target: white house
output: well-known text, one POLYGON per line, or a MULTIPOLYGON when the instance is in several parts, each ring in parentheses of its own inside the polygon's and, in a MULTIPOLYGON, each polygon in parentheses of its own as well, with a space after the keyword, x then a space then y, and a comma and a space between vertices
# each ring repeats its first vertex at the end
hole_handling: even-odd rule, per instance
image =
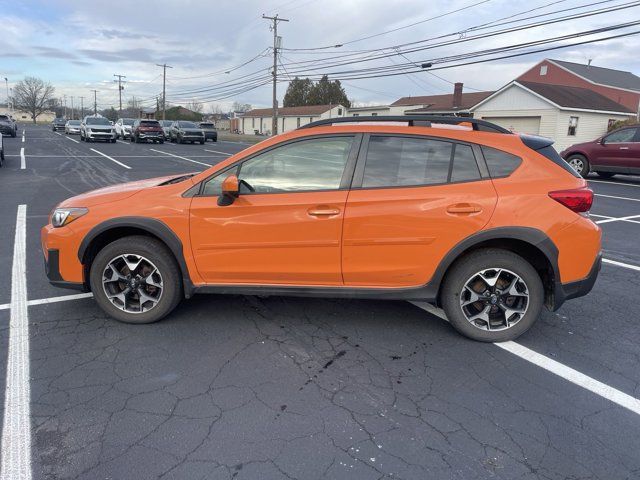
MULTIPOLYGON (((5 115, 11 115, 17 122, 28 123, 32 122, 31 114, 27 112, 19 111, 21 110, 10 109, 5 105, 0 105, 0 114, 5 115)), ((49 123, 53 121, 56 117, 54 112, 50 111, 46 111, 42 113, 37 117, 37 123, 49 123)))
MULTIPOLYGON (((278 133, 282 133, 293 130, 299 127, 318 120, 346 116, 347 109, 341 105, 315 105, 311 106, 287 107, 278 107, 277 117, 278 133)), ((270 135, 272 130, 273 112, 273 108, 266 108, 262 109, 253 109, 244 113, 239 119, 239 129, 241 133, 248 134, 257 134, 270 135)))
POLYGON ((618 120, 626 120, 635 116, 635 112, 590 89, 569 86, 520 81, 512 81, 471 108, 474 118, 487 120, 516 132, 545 136, 554 140, 556 149, 561 150, 573 144, 592 140, 606 133, 610 124, 618 120))

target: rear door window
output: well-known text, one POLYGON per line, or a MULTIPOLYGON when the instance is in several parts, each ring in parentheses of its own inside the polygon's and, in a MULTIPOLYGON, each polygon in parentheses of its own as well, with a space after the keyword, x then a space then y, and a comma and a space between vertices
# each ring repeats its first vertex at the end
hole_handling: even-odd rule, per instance
POLYGON ((369 141, 362 184, 362 188, 413 186, 446 183, 449 175, 449 168, 453 152, 453 144, 445 141, 417 138, 385 136, 372 136, 369 141))

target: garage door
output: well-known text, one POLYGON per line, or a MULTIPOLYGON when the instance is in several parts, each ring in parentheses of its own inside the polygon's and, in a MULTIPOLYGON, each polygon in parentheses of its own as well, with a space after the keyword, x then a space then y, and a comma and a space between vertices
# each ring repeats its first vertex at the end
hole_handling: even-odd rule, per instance
POLYGON ((535 117, 482 117, 483 119, 501 126, 515 132, 535 135, 539 135, 540 125, 540 116, 535 117))

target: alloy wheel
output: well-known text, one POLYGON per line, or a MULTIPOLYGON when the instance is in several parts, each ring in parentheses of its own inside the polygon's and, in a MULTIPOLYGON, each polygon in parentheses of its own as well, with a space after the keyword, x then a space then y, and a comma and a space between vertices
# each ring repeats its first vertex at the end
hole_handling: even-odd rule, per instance
POLYGON ((119 309, 129 313, 141 313, 149 311, 159 303, 163 293, 163 278, 157 267, 148 259, 140 255, 127 253, 116 257, 108 262, 103 272, 102 279, 103 288, 108 300, 119 309))
POLYGON ((577 157, 572 157, 574 158, 569 159, 568 163, 578 174, 582 174, 584 169, 584 161, 581 159, 577 157))
POLYGON ((467 321, 476 328, 486 331, 496 331, 505 330, 512 327, 520 321, 526 313, 529 306, 529 290, 523 279, 512 271, 500 268, 490 268, 478 272, 468 279, 460 294, 460 307, 467 321))

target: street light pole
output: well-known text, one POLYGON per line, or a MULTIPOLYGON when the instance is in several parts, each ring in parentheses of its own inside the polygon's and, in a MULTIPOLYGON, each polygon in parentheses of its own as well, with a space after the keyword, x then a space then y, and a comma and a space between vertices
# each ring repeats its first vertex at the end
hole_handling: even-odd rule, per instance
POLYGON ((263 14, 261 18, 269 20, 273 23, 270 27, 273 32, 273 65, 272 108, 273 112, 272 127, 272 135, 277 135, 277 120, 278 112, 277 89, 277 64, 279 43, 281 42, 281 37, 278 37, 277 30, 278 22, 289 22, 289 19, 279 18, 277 13, 274 17, 267 16, 263 14))
POLYGON ((7 108, 11 113, 10 101, 9 88, 8 83, 8 79, 9 78, 5 77, 4 78, 6 84, 7 100, 7 108))
POLYGON ((84 108, 83 104, 84 96, 80 96, 81 106, 81 114, 80 119, 81 121, 84 117, 84 108))
POLYGON ((94 116, 97 116, 97 90, 92 90, 94 93, 94 116))
POLYGON ((74 97, 72 96, 70 96, 71 104, 71 120, 74 120, 74 97))

